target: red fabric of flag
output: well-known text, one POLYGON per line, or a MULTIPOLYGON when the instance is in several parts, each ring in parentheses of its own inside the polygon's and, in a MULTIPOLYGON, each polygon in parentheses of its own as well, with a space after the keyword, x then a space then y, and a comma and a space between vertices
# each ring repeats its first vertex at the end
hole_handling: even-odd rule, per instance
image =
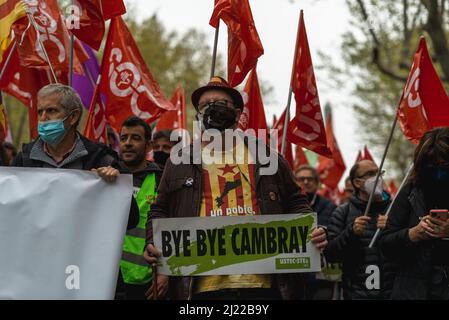
POLYGON ((449 126, 449 99, 439 78, 432 63, 427 47, 425 39, 421 38, 418 48, 416 52, 411 70, 399 104, 398 113, 400 124, 406 138, 417 144, 425 132, 432 128, 444 126, 449 126))
POLYGON ((259 85, 257 74, 255 69, 253 69, 250 74, 244 89, 242 93, 244 104, 244 108, 239 121, 239 128, 244 131, 249 129, 253 129, 257 137, 265 142, 267 141, 268 137, 266 118, 261 94, 260 90, 259 85), (258 129, 264 129, 266 133, 259 135, 259 134, 258 129))
POLYGON ((103 16, 104 20, 108 20, 122 15, 126 13, 126 7, 123 1, 124 0, 99 0, 101 3, 103 14, 103 16))
POLYGON ((166 111, 160 118, 156 126, 155 132, 165 129, 174 130, 174 129, 185 128, 186 124, 185 121, 185 92, 183 87, 178 86, 171 99, 172 104, 175 106, 175 110, 166 111))
POLYGON ((106 114, 109 124, 118 132, 120 131, 122 122, 132 115, 142 118, 150 124, 161 116, 165 111, 174 109, 172 103, 165 98, 158 84, 153 77, 146 65, 129 30, 120 16, 112 19, 102 65, 102 77, 100 87, 100 92, 105 96, 106 100, 105 106, 106 114))
MULTIPOLYGON (((44 46, 54 70, 67 73, 69 69, 70 39, 65 23, 62 18, 58 5, 57 0, 36 0, 38 1, 26 3, 36 22, 39 36, 44 46)), ((18 40, 18 49, 21 65, 28 68, 35 68, 43 70, 49 70, 49 66, 38 40, 38 36, 34 27, 30 25, 28 17, 21 19, 14 24, 14 31, 18 40)), ((88 59, 88 55, 80 45, 76 43, 74 53, 74 62, 73 69, 76 74, 83 74, 83 70, 81 64, 88 59)))
POLYGON ((294 64, 292 75, 292 86, 295 97, 296 105, 296 115, 290 122, 288 128, 288 138, 293 143, 327 157, 332 157, 332 152, 328 147, 323 119, 313 67, 303 16, 303 12, 301 10, 297 39, 294 64))
POLYGON ((327 141, 329 142, 329 146, 332 152, 332 159, 319 155, 318 160, 319 164, 317 169, 320 175, 320 181, 331 189, 336 191, 338 184, 346 169, 346 167, 340 150, 337 141, 333 132, 332 119, 332 114, 330 111, 327 118, 327 126, 326 130, 327 134, 327 141))
POLYGON ((99 93, 99 86, 97 85, 94 92, 89 108, 89 112, 87 120, 85 125, 84 136, 89 139, 93 141, 100 142, 106 144, 108 143, 107 126, 107 121, 103 103, 101 97, 99 93))
POLYGON ((248 0, 216 0, 214 10, 209 24, 216 28, 219 26, 219 19, 223 20, 228 27, 228 83, 234 87, 242 83, 248 73, 256 66, 258 58, 265 52, 255 26, 248 0))
POLYGON ((80 40, 81 40, 97 51, 99 50, 105 33, 105 25, 99 0, 74 0, 74 5, 78 8, 79 12, 79 25, 74 24, 70 27, 70 31, 80 40))
MULTIPOLYGON (((276 122, 273 126, 270 135, 277 135, 277 149, 279 154, 282 154, 282 143, 283 131, 285 120, 286 115, 286 111, 285 109, 283 113, 281 116, 276 122)), ((292 169, 293 171, 293 161, 292 146, 290 142, 286 138, 285 143, 285 151, 283 156, 287 161, 292 169)))

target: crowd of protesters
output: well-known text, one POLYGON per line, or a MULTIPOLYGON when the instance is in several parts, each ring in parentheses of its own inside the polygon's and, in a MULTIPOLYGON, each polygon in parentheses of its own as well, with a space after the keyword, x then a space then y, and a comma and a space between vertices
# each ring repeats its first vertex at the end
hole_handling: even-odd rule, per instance
MULTIPOLYGON (((423 137, 415 152, 413 172, 394 202, 381 177, 376 187, 375 182, 379 169, 373 161, 363 160, 355 163, 345 181, 344 199, 338 206, 319 194, 320 182, 318 171, 312 166, 301 166, 293 173, 283 156, 271 153, 278 165, 276 172, 270 175, 259 175, 262 165, 257 153, 250 148, 253 136, 240 132, 230 148, 223 145, 220 163, 184 164, 173 164, 169 152, 178 141, 170 141, 171 130, 153 131, 144 120, 134 116, 127 119, 118 133, 108 130, 108 145, 91 141, 82 136, 77 129, 83 112, 83 107, 79 97, 70 87, 53 83, 41 89, 38 95, 38 124, 39 138, 23 146, 18 154, 13 145, 6 142, 0 145, 0 165, 4 166, 90 170, 112 184, 121 173, 133 174, 134 194, 130 196, 131 206, 116 291, 116 299, 300 299, 327 300, 335 298, 335 290, 342 290, 344 300, 363 299, 449 299, 449 231, 449 221, 430 213, 438 209, 449 209, 449 128, 432 129, 423 137), (255 215, 317 212, 318 226, 311 234, 312 242, 322 253, 322 261, 342 264, 342 281, 337 287, 333 281, 319 279, 313 274, 254 274, 192 277, 170 277, 158 274, 153 280, 152 266, 157 263, 160 254, 153 242, 152 224, 154 219, 169 217, 212 217, 216 209, 224 204, 228 208, 244 205, 243 212, 255 215), (227 192, 233 192, 243 200, 237 204, 225 199, 223 194, 216 194, 215 182, 218 176, 225 177, 230 186, 227 192), (243 146, 245 158, 255 160, 239 164, 235 163, 237 146, 243 146), (379 273, 379 285, 367 286, 373 265, 379 273), (381 230, 379 240, 370 248, 370 243, 377 229, 381 230), (365 213, 371 192, 374 196, 369 212, 365 213), (393 203, 388 219, 385 214, 393 203)), ((219 77, 213 77, 208 84, 197 89, 192 95, 192 103, 203 130, 215 129, 223 133, 225 129, 236 129, 243 107, 242 95, 219 77)), ((202 145, 200 158, 207 157, 207 145, 202 145)), ((187 148, 194 157, 192 146, 186 145, 180 152, 187 148)))

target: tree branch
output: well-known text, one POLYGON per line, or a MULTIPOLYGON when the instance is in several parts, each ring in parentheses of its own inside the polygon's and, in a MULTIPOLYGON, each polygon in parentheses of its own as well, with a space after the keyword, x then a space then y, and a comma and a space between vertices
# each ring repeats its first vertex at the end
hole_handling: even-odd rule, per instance
POLYGON ((369 17, 363 0, 356 0, 359 6, 362 14, 363 19, 368 23, 369 31, 374 43, 372 54, 372 63, 375 64, 379 71, 385 75, 395 80, 403 82, 407 81, 407 77, 404 77, 394 72, 383 65, 380 55, 381 47, 380 42, 375 32, 373 27, 369 23, 369 17))
POLYGON ((442 22, 439 10, 438 2, 433 0, 421 0, 422 3, 426 8, 428 12, 428 17, 425 29, 428 33, 432 41, 434 52, 444 74, 445 79, 449 79, 449 49, 447 45, 447 41, 442 22))

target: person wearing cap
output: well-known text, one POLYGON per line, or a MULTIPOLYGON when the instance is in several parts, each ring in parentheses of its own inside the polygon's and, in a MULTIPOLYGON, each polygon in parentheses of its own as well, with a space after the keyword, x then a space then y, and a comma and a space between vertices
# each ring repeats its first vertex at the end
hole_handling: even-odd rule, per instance
MULTIPOLYGON (((205 161, 211 155, 207 145, 202 144, 201 155, 201 164, 193 164, 193 145, 189 146, 191 163, 174 165, 170 157, 167 162, 158 191, 157 199, 151 208, 147 225, 147 246, 144 256, 149 264, 155 264, 160 253, 153 244, 152 221, 157 218, 180 217, 205 217, 216 216, 303 213, 312 212, 306 196, 301 193, 286 160, 264 145, 272 160, 278 162, 277 170, 271 174, 263 174, 263 166, 256 152, 249 147, 256 137, 239 132, 230 149, 225 148, 214 154, 220 161, 205 161), (243 150, 245 163, 237 163, 237 150, 243 150)), ((303 299, 303 277, 298 274, 259 274, 257 275, 234 275, 187 277, 170 277, 157 275, 157 298, 162 298, 167 295, 172 299, 193 299, 198 300, 221 299, 303 299)), ((192 102, 195 108, 203 130, 214 130, 225 136, 225 129, 236 129, 243 107, 243 100, 240 93, 228 85, 226 81, 219 77, 213 77, 207 85, 196 90, 192 95, 192 102)), ((319 249, 323 249, 327 243, 325 230, 317 227, 312 233, 312 241, 319 249)), ((149 288, 148 298, 153 299, 153 288, 149 288)))

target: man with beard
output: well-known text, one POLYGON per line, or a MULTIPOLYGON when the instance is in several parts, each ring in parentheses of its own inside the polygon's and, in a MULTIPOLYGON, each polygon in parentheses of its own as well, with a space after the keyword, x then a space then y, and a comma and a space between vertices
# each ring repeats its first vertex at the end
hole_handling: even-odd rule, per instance
MULTIPOLYGON (((316 169, 307 165, 301 165, 296 172, 296 179, 300 187, 306 194, 312 208, 315 213, 316 211, 318 218, 318 225, 326 227, 329 225, 332 213, 336 207, 331 201, 321 196, 317 193, 320 184, 319 175, 316 169)), ((306 299, 315 300, 328 300, 332 299, 334 287, 334 282, 316 279, 314 274, 306 275, 306 299)))
POLYGON ((348 202, 338 207, 333 214, 328 229, 330 242, 324 253, 329 262, 343 262, 343 272, 342 279, 344 300, 363 299, 381 299, 385 285, 385 270, 393 266, 387 266, 377 245, 371 248, 367 248, 377 229, 385 229, 386 221, 385 214, 391 202, 390 197, 383 189, 383 179, 380 178, 376 187, 370 212, 366 216, 364 215, 369 197, 374 187, 375 180, 379 169, 373 161, 363 160, 356 163, 351 169, 350 178, 354 188, 354 193, 348 202), (376 266, 380 273, 380 284, 374 288, 367 288, 366 283, 367 277, 371 274, 368 270, 368 266, 376 266))
POLYGON ((160 177, 162 171, 156 164, 146 161, 146 155, 151 149, 151 130, 148 124, 143 120, 137 117, 133 116, 123 122, 120 134, 120 149, 122 157, 121 165, 122 169, 122 173, 129 173, 133 175, 134 197, 137 203, 139 212, 139 221, 136 227, 127 231, 124 242, 122 258, 120 265, 120 272, 121 280, 119 277, 118 291, 125 295, 123 298, 130 300, 141 300, 145 299, 145 293, 152 279, 152 271, 142 256, 145 246, 145 227, 150 207, 155 199, 157 187, 160 177))
MULTIPOLYGON (((256 137, 237 132, 230 145, 222 144, 221 150, 209 149, 209 144, 203 144, 198 153, 194 153, 193 144, 180 151, 190 155, 190 162, 174 165, 171 158, 167 162, 158 192, 157 201, 152 205, 147 227, 147 246, 145 257, 149 264, 156 264, 160 254, 153 244, 153 236, 152 223, 153 219, 172 217, 205 217, 237 215, 240 211, 248 215, 308 213, 312 212, 306 197, 301 194, 286 161, 275 152, 270 152, 267 146, 259 144, 259 148, 265 148, 271 160, 277 164, 277 170, 268 173, 257 152, 253 151, 256 137), (194 163, 193 157, 201 160, 199 165, 194 163), (245 159, 240 162, 235 159, 245 159)), ((175 299, 193 299, 197 300, 220 299, 294 299, 301 298, 302 277, 298 274, 259 274, 255 275, 232 275, 170 278, 164 275, 157 275, 157 298, 162 298, 169 292, 168 297, 175 299)), ((197 117, 204 129, 203 135, 216 133, 219 138, 226 135, 226 129, 236 129, 243 107, 243 100, 241 94, 220 77, 213 77, 208 84, 194 91, 192 95, 192 102, 197 112, 197 117)), ((312 233, 312 241, 320 250, 327 244, 325 229, 315 228, 312 233)), ((152 287, 149 292, 149 298, 153 298, 152 287)))

